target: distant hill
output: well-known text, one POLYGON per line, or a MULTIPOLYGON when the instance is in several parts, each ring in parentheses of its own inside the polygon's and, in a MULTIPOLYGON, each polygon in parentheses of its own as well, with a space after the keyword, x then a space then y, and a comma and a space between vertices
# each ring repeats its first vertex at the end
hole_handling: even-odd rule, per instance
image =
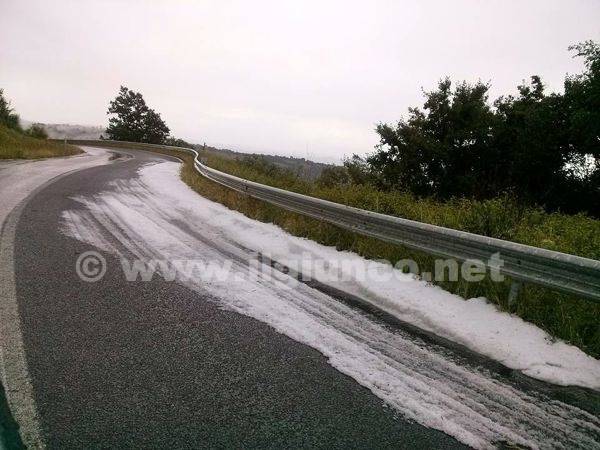
MULTIPOLYGON (((227 149, 220 149, 213 147, 207 146, 206 150, 216 153, 220 156, 235 159, 241 159, 251 157, 257 157, 262 158, 271 163, 284 169, 287 169, 300 176, 312 180, 317 179, 324 169, 328 167, 332 167, 332 164, 321 163, 301 158, 287 156, 237 152, 227 149)), ((193 146, 200 149, 204 146, 198 145, 193 146)))
MULTIPOLYGON (((316 179, 326 167, 330 167, 330 164, 316 162, 302 158, 291 157, 287 156, 252 153, 246 153, 212 147, 207 146, 207 150, 215 152, 224 157, 235 159, 249 157, 260 157, 282 168, 289 170, 298 175, 310 179, 316 179)), ((27 121, 21 119, 21 125, 26 128, 35 123, 42 125, 51 139, 99 139, 102 134, 105 134, 105 127, 70 124, 52 124, 27 121)), ((200 144, 193 147, 202 148, 200 144)))

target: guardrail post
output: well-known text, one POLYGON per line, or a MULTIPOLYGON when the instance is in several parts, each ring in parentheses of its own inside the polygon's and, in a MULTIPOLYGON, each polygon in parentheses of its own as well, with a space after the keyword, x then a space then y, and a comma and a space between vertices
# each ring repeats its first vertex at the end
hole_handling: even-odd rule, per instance
POLYGON ((509 308, 512 308, 516 304, 518 297, 520 291, 522 286, 522 282, 520 281, 512 281, 509 294, 508 300, 509 308))

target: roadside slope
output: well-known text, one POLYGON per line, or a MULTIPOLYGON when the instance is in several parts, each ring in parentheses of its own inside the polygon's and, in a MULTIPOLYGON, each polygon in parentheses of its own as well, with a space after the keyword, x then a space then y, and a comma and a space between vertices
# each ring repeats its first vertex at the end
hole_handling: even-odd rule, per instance
POLYGON ((5 159, 35 159, 52 157, 69 156, 82 153, 81 149, 75 146, 57 142, 50 141, 46 139, 40 139, 25 135, 0 124, 0 160, 5 159))

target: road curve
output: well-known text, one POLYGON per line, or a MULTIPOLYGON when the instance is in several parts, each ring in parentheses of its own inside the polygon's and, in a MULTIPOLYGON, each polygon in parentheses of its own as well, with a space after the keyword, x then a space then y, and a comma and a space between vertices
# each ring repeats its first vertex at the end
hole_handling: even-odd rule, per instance
POLYGON ((107 275, 97 283, 81 282, 74 269, 76 257, 91 247, 62 233, 60 223, 62 211, 84 208, 72 198, 118 189, 118 181, 136 179, 139 167, 167 159, 161 156, 132 151, 136 158, 124 162, 82 170, 63 177, 30 197, 19 216, 14 239, 14 262, 17 298, 23 341, 43 443, 47 448, 134 447, 138 448, 251 447, 459 448, 463 446, 450 436, 403 419, 368 390, 330 366, 322 354, 279 333, 267 325, 246 316, 220 308, 218 304, 181 285, 157 279, 143 283, 129 283, 123 278, 117 258, 109 254, 107 275))
MULTIPOLYGON (((219 226, 208 224, 207 215, 237 221, 240 230, 253 224, 181 187, 175 163, 166 156, 127 150, 133 158, 68 174, 44 186, 13 212, 1 242, 11 260, 0 268, 14 267, 13 320, 19 323, 17 348, 22 348, 23 363, 6 378, 9 388, 26 379, 30 402, 17 402, 15 417, 32 419, 20 421, 25 441, 49 448, 114 447, 188 448, 249 447, 458 448, 466 444, 483 449, 501 446, 591 448, 600 447, 600 397, 583 389, 560 388, 536 381, 378 313, 357 307, 357 301, 320 284, 301 284, 292 290, 283 289, 281 280, 257 279, 239 284, 198 278, 173 282, 157 276, 146 282, 127 282, 119 258, 200 258, 218 262, 229 261, 236 272, 247 270, 249 248, 240 245, 219 226), (106 258, 107 273, 97 282, 85 282, 76 274, 75 261, 91 249, 106 258), (149 182, 163 175, 165 183, 149 182)), ((12 347, 4 349, 4 360, 12 357, 12 347)))

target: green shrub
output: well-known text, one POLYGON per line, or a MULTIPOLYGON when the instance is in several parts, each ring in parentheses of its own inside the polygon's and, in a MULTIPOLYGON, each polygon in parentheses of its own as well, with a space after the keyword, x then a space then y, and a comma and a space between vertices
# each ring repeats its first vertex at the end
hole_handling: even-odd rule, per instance
POLYGON ((22 131, 21 128, 19 116, 14 110, 11 106, 10 101, 5 98, 3 89, 0 89, 0 125, 17 131, 22 131))
POLYGON ((48 137, 47 133, 43 125, 39 124, 33 124, 24 132, 29 136, 38 139, 47 139, 48 137))

